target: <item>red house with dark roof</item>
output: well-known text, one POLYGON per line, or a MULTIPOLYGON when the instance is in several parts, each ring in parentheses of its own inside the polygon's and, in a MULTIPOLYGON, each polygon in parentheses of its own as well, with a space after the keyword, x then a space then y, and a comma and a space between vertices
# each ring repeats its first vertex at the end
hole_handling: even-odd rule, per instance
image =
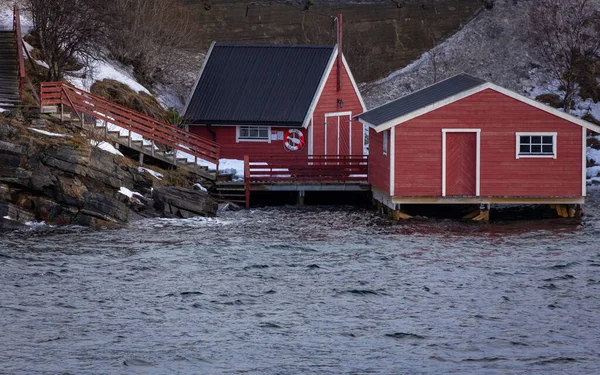
POLYGON ((213 140, 221 145, 221 158, 243 159, 245 155, 268 155, 273 156, 294 153, 301 155, 363 155, 364 136, 363 125, 353 118, 366 110, 359 91, 344 57, 338 55, 338 46, 286 45, 248 45, 213 43, 209 51, 192 95, 186 105, 184 117, 191 133, 213 140), (338 77, 338 65, 341 69, 338 77))
POLYGON ((563 205, 583 204, 586 193, 586 130, 600 132, 600 127, 483 80, 465 74, 461 74, 359 115, 360 121, 370 128, 369 180, 375 199, 393 210, 399 210, 404 204, 512 204, 517 203, 563 205))

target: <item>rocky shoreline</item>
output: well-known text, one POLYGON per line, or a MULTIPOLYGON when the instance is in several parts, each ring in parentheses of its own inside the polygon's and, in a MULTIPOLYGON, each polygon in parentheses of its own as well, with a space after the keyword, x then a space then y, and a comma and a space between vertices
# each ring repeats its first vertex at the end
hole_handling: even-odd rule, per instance
MULTIPOLYGON (((171 217, 186 218, 194 216, 216 216, 217 203, 205 192, 173 186, 156 186, 155 178, 142 170, 129 159, 105 151, 91 145, 89 140, 74 130, 60 124, 61 135, 45 131, 32 131, 32 124, 23 119, 0 116, 0 229, 12 229, 28 222, 43 222, 50 225, 77 225, 97 227, 111 227, 125 225, 132 220, 150 217, 171 217), (121 188, 137 192, 134 199, 120 192, 121 188)), ((48 120, 35 120, 35 127, 51 128, 59 125, 48 120)))

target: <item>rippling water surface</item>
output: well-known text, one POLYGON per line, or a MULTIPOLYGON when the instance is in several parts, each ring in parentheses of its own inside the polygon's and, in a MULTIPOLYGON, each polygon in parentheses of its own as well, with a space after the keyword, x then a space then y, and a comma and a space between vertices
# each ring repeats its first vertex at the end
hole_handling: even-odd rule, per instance
POLYGON ((347 208, 277 208, 228 213, 216 219, 142 221, 120 230, 32 227, 25 230, 0 234, 0 374, 422 374, 446 373, 469 374, 600 374, 600 194, 588 198, 587 216, 581 223, 570 221, 544 221, 480 224, 445 221, 392 224, 368 211, 347 208))

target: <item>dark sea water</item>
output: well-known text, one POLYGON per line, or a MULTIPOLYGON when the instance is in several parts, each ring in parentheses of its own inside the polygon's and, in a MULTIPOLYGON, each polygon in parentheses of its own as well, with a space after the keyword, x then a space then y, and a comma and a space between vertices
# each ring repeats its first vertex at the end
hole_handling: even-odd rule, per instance
POLYGON ((140 221, 123 230, 100 230, 38 226, 0 234, 0 374, 553 374, 600 374, 600 193, 587 198, 587 216, 580 222, 565 220, 526 221, 483 224, 437 221, 392 224, 368 211, 350 208, 287 207, 227 213, 216 219, 140 221))

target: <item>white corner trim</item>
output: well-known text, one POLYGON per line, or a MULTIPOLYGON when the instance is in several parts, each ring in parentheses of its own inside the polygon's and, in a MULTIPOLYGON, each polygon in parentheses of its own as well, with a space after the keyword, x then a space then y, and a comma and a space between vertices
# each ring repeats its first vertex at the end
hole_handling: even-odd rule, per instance
POLYGON ((356 82, 350 69, 345 57, 342 52, 342 59, 343 65, 349 77, 355 92, 356 92, 358 98, 362 108, 362 110, 364 113, 367 109, 363 99, 356 82))
POLYGON ((208 51, 203 62, 200 72, 191 92, 186 102, 186 104, 184 108, 183 114, 184 118, 192 98, 196 91, 198 85, 206 66, 214 47, 216 43, 215 41, 212 41, 208 51))
POLYGON ((302 127, 306 128, 312 116, 327 82, 328 77, 329 77, 335 63, 338 51, 338 46, 336 45, 333 50, 330 59, 319 84, 305 117, 303 122, 302 127))
POLYGON ((366 154, 365 153, 365 141, 366 131, 364 124, 361 123, 362 129, 362 145, 361 143, 362 153, 364 155, 368 155, 366 154))
POLYGON ((408 114, 395 118, 384 123, 374 127, 378 133, 393 126, 398 125, 417 117, 485 90, 490 89, 503 94, 524 103, 546 112, 600 134, 600 126, 595 125, 572 115, 563 112, 559 110, 499 86, 489 82, 480 85, 440 101, 421 108, 408 114))
POLYGON ((557 159, 557 132, 515 132, 516 137, 515 153, 516 159, 531 158, 548 158, 557 159), (520 155, 520 136, 553 136, 553 155, 534 155, 536 154, 528 155, 520 155))
POLYGON ((314 123, 314 117, 312 116, 311 115, 310 124, 308 128, 308 138, 309 136, 308 145, 308 156, 313 155, 314 149, 313 139, 314 123))
POLYGON ((586 154, 587 148, 587 129, 583 127, 582 128, 582 195, 584 198, 587 194, 587 188, 586 184, 587 180, 587 152, 586 154))
POLYGON ((395 189, 395 128, 391 128, 389 138, 389 148, 390 170, 390 196, 394 197, 395 189))
MULTIPOLYGON (((268 129, 268 139, 241 139, 240 136, 240 127, 243 126, 252 126, 254 125, 239 125, 237 126, 236 127, 236 143, 245 142, 252 142, 271 143, 271 127, 269 126, 267 127, 268 129)), ((256 127, 264 127, 266 126, 254 126, 256 127)))
POLYGON ((476 196, 479 197, 480 195, 480 186, 481 176, 480 172, 481 168, 481 129, 475 129, 461 128, 453 129, 442 129, 442 196, 445 197, 446 195, 446 182, 447 160, 446 156, 447 150, 447 144, 446 137, 447 133, 476 133, 476 196))

